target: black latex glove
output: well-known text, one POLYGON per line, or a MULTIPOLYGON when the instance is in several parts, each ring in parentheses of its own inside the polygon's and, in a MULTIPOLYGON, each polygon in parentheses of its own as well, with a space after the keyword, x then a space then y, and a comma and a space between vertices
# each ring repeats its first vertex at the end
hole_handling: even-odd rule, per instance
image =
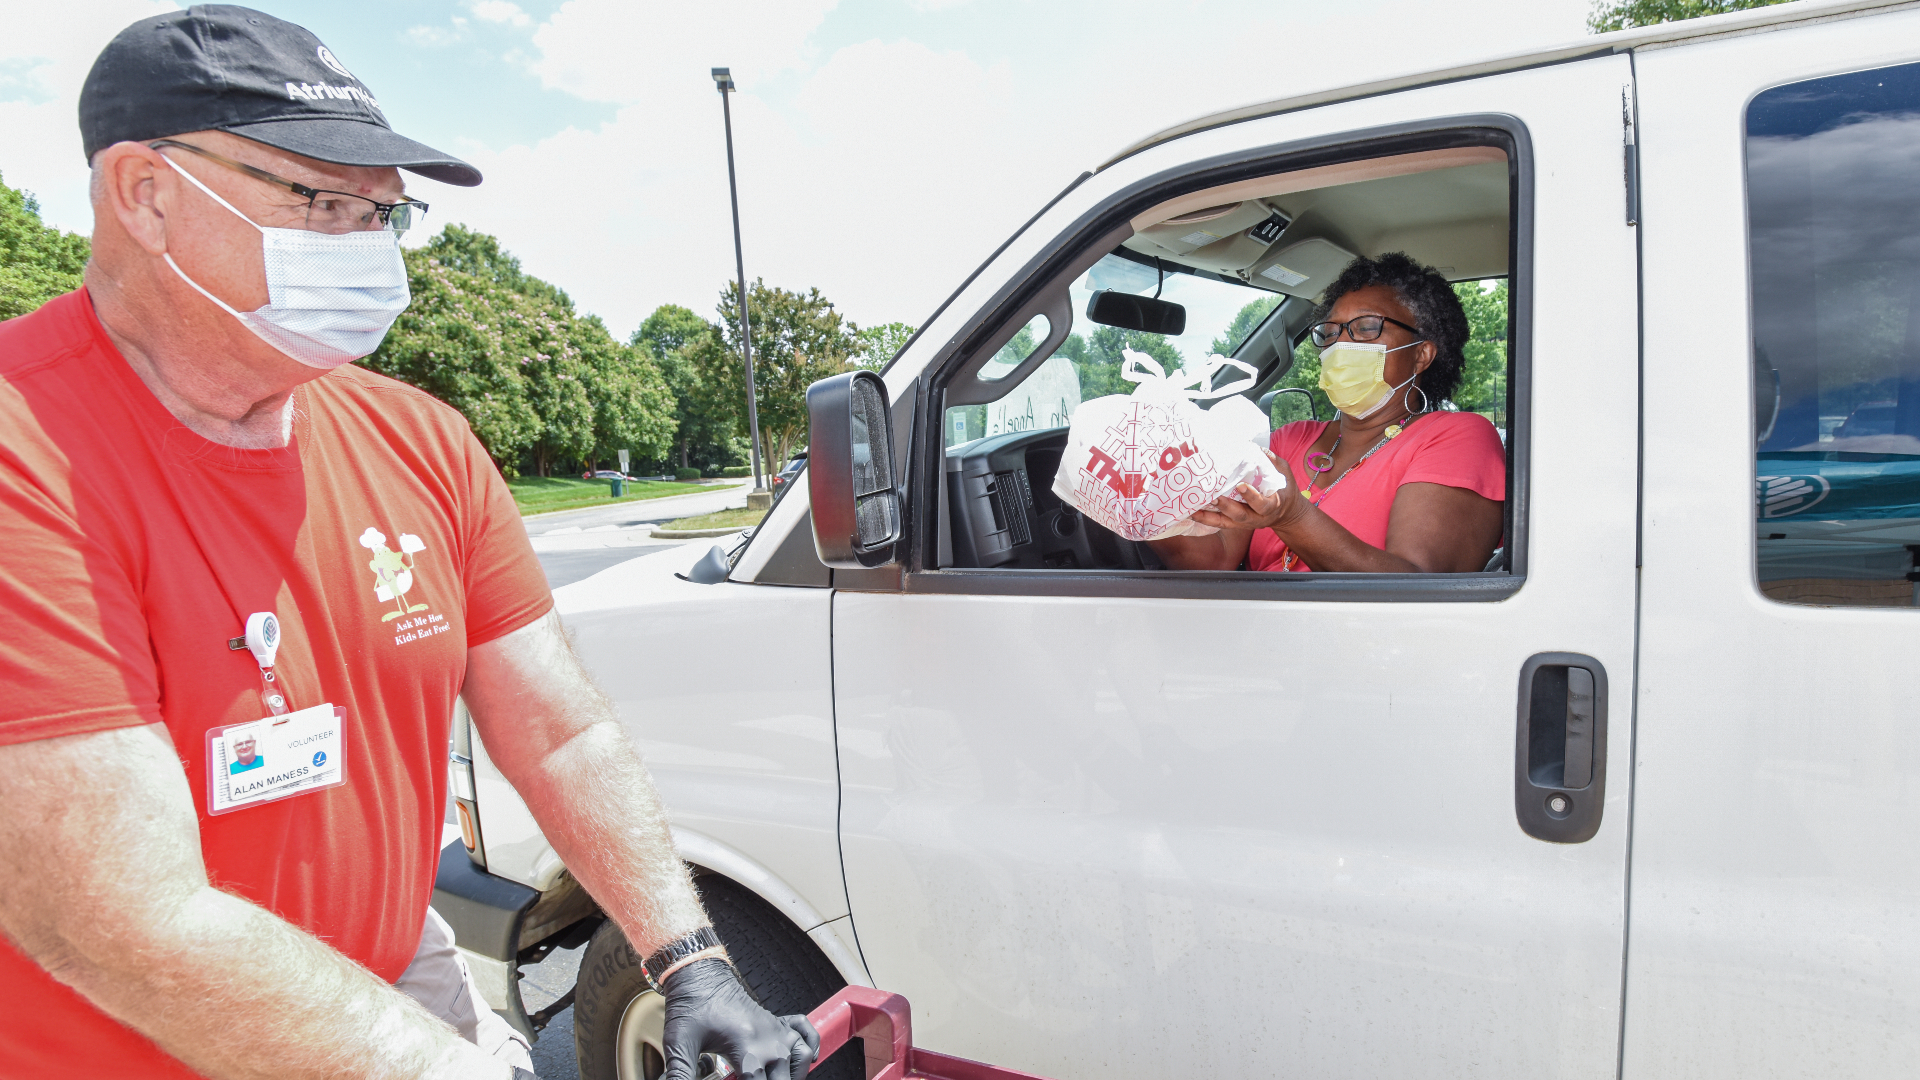
POLYGON ((702 1052, 722 1055, 736 1070, 739 1080, 803 1080, 819 1047, 819 1035, 804 1015, 773 1016, 753 999, 726 960, 711 957, 697 960, 672 973, 663 986, 666 1002, 664 1029, 666 1069, 661 1080, 697 1080, 697 1061, 702 1052))

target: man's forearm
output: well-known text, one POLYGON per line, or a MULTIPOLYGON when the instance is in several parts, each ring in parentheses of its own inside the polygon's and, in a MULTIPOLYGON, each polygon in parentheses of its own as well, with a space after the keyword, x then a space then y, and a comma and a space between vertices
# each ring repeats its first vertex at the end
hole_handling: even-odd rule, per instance
POLYGON ((493 642, 471 648, 463 694, 488 753, 520 795, 564 864, 625 932, 631 945, 642 955, 709 923, 685 868, 674 849, 664 808, 638 751, 618 721, 610 701, 591 682, 564 635, 557 616, 553 615, 493 642))
POLYGON ((621 927, 640 956, 709 923, 671 839, 666 814, 638 750, 611 712, 574 736, 532 769, 510 778, 566 866, 621 927))
POLYGON ((420 1078, 508 1077, 509 1071, 409 998, 324 943, 252 903, 206 887, 178 903, 152 911, 143 925, 105 934, 74 933, 57 945, 43 945, 36 957, 57 978, 81 992, 105 1012, 141 1032, 203 1074, 223 1080, 288 1080, 293 1077, 420 1078))
POLYGON ((11 824, 0 837, 0 931, 26 956, 106 1012, 207 1076, 228 1080, 293 1080, 297 1078, 506 1077, 507 1071, 398 991, 316 938, 253 903, 210 887, 201 858, 193 804, 166 728, 151 724, 0 747, 0 811, 11 824), (74 790, 115 792, 115 798, 75 799, 74 790))

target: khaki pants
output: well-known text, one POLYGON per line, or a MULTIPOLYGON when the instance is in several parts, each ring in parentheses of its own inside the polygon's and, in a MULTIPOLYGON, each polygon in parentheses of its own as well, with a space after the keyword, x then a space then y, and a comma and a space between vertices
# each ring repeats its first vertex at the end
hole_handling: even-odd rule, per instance
POLYGON ((417 953, 396 984, 396 988, 417 1000, 432 1013, 449 1023, 466 1039, 507 1064, 532 1072, 529 1043, 518 1031, 494 1013, 480 995, 467 966, 456 949, 452 928, 429 906, 417 953))

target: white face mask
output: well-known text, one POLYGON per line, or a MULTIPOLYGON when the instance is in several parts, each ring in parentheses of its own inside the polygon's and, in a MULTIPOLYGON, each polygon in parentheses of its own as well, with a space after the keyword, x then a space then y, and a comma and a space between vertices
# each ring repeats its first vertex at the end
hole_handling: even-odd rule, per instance
POLYGON ((261 231, 269 302, 253 312, 239 312, 186 275, 168 253, 164 257, 177 275, 261 338, 299 363, 324 370, 337 367, 375 352, 394 321, 410 304, 407 276, 396 233, 387 229, 336 234, 258 226, 192 175, 168 159, 168 164, 211 198, 261 231))

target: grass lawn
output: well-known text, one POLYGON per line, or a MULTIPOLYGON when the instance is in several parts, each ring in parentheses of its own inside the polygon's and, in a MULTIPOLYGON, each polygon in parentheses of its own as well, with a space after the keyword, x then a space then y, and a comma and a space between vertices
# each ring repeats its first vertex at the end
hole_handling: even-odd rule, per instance
POLYGON ((765 515, 765 511, 742 508, 737 508, 673 521, 659 527, 668 530, 698 530, 728 528, 744 528, 757 525, 765 515))
POLYGON ((703 490, 703 486, 693 482, 636 481, 626 484, 624 497, 616 500, 609 495, 610 482, 603 480, 588 481, 574 478, 524 476, 508 482, 515 502, 523 514, 540 513, 687 494, 703 490))

